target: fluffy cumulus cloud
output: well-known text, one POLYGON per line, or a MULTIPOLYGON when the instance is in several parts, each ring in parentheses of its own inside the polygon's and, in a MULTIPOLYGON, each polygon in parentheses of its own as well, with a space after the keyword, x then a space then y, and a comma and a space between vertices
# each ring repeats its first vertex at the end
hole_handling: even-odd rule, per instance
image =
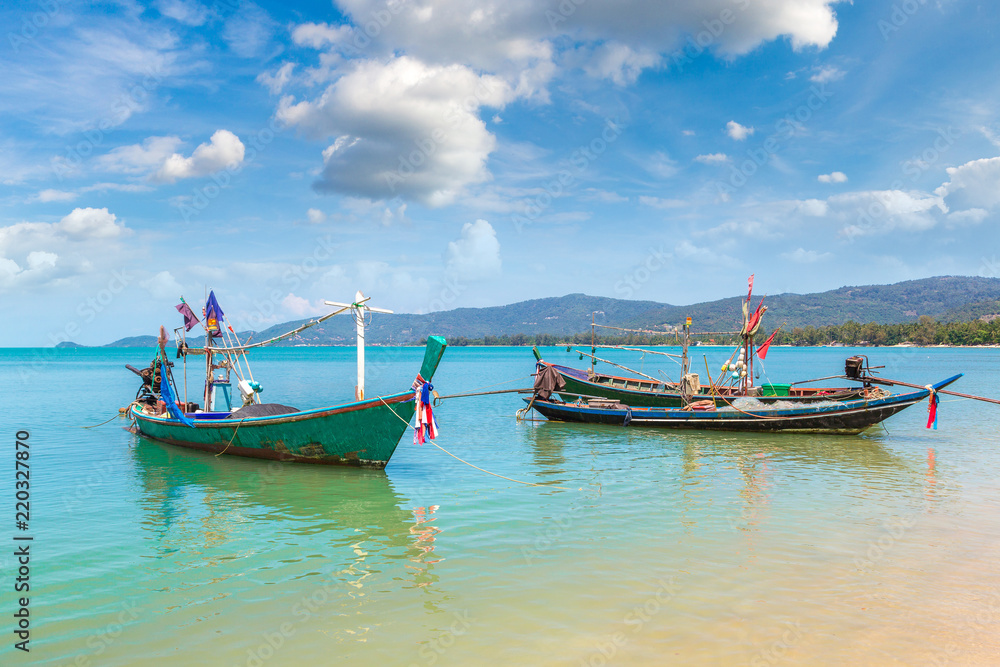
POLYGON ((325 221, 327 217, 325 213, 319 209, 313 208, 307 209, 307 217, 308 221, 312 224, 319 224, 325 221))
POLYGON ((755 130, 753 127, 744 126, 735 121, 729 121, 726 126, 726 131, 729 137, 737 141, 742 141, 754 134, 755 130))
POLYGON ((933 227, 938 223, 940 214, 946 213, 947 209, 941 197, 914 191, 886 190, 856 192, 830 197, 827 201, 830 216, 843 224, 842 231, 845 236, 852 237, 884 233, 896 230, 911 232, 924 231, 933 227))
POLYGON ((446 255, 447 268, 457 275, 459 279, 476 280, 488 278, 498 275, 501 270, 500 245, 493 227, 485 220, 480 219, 472 223, 466 223, 461 230, 461 238, 448 244, 446 255))
POLYGON ((142 143, 117 147, 106 154, 97 158, 94 163, 96 168, 103 171, 128 174, 147 174, 160 168, 164 163, 177 149, 183 142, 178 136, 154 136, 146 139, 142 143))
POLYGON ((828 174, 822 174, 817 177, 817 180, 821 183, 825 183, 829 184, 836 183, 842 183, 847 182, 848 178, 843 172, 837 171, 828 174))
POLYGON ((207 176, 222 169, 235 167, 242 163, 245 153, 245 147, 236 135, 227 130, 217 130, 212 136, 209 142, 199 145, 189 158, 177 153, 170 155, 152 178, 159 182, 173 183, 180 179, 207 176))
POLYGON ((634 83, 644 69, 657 65, 662 58, 658 53, 644 49, 634 50, 627 45, 615 42, 602 44, 596 48, 584 66, 584 71, 596 78, 609 79, 619 86, 623 86, 634 83))
POLYGON ((466 185, 490 178, 485 163, 496 141, 477 114, 482 106, 501 107, 511 98, 510 88, 498 77, 478 74, 464 65, 431 66, 405 56, 386 62, 362 61, 328 87, 318 99, 296 103, 289 96, 283 99, 277 113, 281 120, 313 138, 332 140, 323 152, 324 164, 322 175, 315 185, 318 191, 382 199, 397 197, 418 200, 432 206, 450 203, 466 185))
POLYGON ((108 209, 78 208, 56 223, 40 223, 24 222, 0 228, 0 290, 35 286, 95 271, 96 266, 107 260, 113 259, 117 251, 116 241, 131 232, 108 209))
POLYGON ((946 170, 950 180, 936 189, 935 194, 945 198, 952 209, 967 209, 972 208, 991 209, 1000 203, 1000 156, 972 161, 958 167, 951 167, 946 170))
MULTIPOLYGON (((323 172, 316 186, 319 191, 376 199, 399 197, 438 206, 451 202, 465 187, 489 179, 486 163, 496 143, 480 117, 483 107, 500 108, 514 100, 548 103, 550 85, 568 68, 627 87, 647 68, 667 67, 690 46, 726 57, 747 53, 764 42, 785 36, 795 48, 827 46, 838 30, 832 0, 706 0, 696 3, 600 0, 569 2, 565 0, 425 0, 419 3, 396 0, 334 0, 346 19, 341 23, 304 23, 291 28, 295 45, 320 50, 317 64, 293 71, 287 66, 260 76, 259 81, 275 93, 298 83, 324 90, 317 98, 283 98, 276 114, 311 138, 325 141, 323 172)), ((745 139, 754 129, 731 122, 728 131, 733 138, 745 139)))
MULTIPOLYGON (((746 53, 766 41, 787 35, 794 48, 827 46, 837 32, 837 22, 832 7, 838 0, 703 0, 697 3, 659 2, 644 0, 590 0, 584 3, 561 0, 430 0, 414 4, 399 0, 337 0, 338 4, 357 26, 350 41, 355 48, 402 50, 431 63, 467 62, 477 68, 497 71, 506 66, 530 68, 553 57, 553 44, 565 36, 585 43, 627 45, 630 55, 623 56, 643 68, 656 63, 655 53, 668 54, 684 46, 688 38, 726 57, 746 53), (635 54, 642 54, 642 62, 635 62, 635 54)), ((594 59, 600 62, 616 51, 623 57, 619 45, 605 51, 595 50, 594 59)), ((604 76, 606 71, 596 66, 595 75, 604 76)))

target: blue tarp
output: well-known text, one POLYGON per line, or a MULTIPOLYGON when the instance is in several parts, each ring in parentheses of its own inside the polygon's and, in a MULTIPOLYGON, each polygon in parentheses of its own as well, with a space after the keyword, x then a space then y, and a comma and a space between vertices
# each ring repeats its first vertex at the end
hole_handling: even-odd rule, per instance
POLYGON ((178 407, 176 397, 175 397, 166 372, 166 364, 163 364, 162 379, 160 388, 161 398, 166 404, 167 412, 175 419, 177 419, 186 425, 193 428, 195 427, 194 422, 184 414, 184 412, 178 407))

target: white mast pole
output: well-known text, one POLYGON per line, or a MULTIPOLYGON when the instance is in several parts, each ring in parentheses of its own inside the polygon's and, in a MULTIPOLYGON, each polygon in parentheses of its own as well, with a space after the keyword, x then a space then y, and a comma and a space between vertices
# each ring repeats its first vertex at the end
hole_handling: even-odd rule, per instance
MULTIPOLYGON (((360 401, 364 399, 364 380, 365 376, 364 367, 365 328, 364 317, 364 306, 359 306, 353 309, 353 313, 356 321, 357 333, 357 373, 356 400, 360 401)), ((359 289, 355 296, 355 303, 359 304, 364 300, 364 296, 359 289)))
POLYGON ((343 308, 350 308, 356 322, 357 338, 357 382, 355 396, 358 401, 364 400, 364 376, 365 316, 365 311, 390 314, 394 311, 370 307, 366 303, 371 297, 365 297, 359 289, 355 296, 355 301, 351 304, 344 304, 337 302, 325 301, 326 305, 335 306, 343 308))

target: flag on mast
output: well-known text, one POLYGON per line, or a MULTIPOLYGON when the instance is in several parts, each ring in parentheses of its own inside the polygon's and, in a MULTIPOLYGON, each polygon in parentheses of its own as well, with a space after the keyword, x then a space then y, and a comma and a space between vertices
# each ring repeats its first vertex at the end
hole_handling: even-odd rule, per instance
POLYGON ((181 313, 184 318, 184 323, 185 331, 190 331, 199 321, 195 314, 187 303, 182 298, 181 303, 175 306, 179 313, 181 313))
POLYGON ((214 294, 213 290, 209 295, 206 303, 205 312, 205 327, 207 332, 211 335, 219 335, 221 332, 221 324, 223 320, 224 314, 214 294))
POLYGON ((754 274, 751 274, 748 280, 748 291, 747 302, 749 303, 751 299, 752 295, 752 291, 754 278, 754 274))
POLYGON ((764 361, 769 347, 778 331, 780 330, 780 326, 779 329, 775 330, 766 340, 762 345, 758 346, 757 350, 757 354, 760 359, 764 361))

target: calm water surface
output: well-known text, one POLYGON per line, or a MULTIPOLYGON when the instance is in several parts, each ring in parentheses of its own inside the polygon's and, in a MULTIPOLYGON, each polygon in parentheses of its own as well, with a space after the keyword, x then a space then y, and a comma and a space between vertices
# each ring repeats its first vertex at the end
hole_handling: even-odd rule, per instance
MULTIPOLYGON (((1000 407, 945 398, 937 431, 925 429, 926 404, 920 403, 860 437, 668 432, 514 420, 520 401, 512 395, 446 401, 439 410, 442 446, 470 462, 505 476, 549 486, 523 486, 481 473, 429 446, 415 447, 406 436, 385 472, 271 463, 189 451, 132 436, 117 421, 86 431, 130 402, 138 384, 122 364, 147 365, 150 350, 0 350, 4 450, 12 459, 16 430, 31 432, 31 665, 304 665, 559 665, 1000 664, 1000 407)), ((261 351, 253 368, 268 400, 308 409, 348 399, 353 394, 354 350, 287 348, 261 351)), ((888 376, 923 384, 965 371, 956 391, 1000 396, 1000 350, 866 349, 888 376)), ((502 387, 528 386, 534 360, 527 348, 448 349, 434 384, 445 395, 512 380, 502 387)), ((838 373, 852 349, 771 349, 765 380, 786 381, 838 373)), ((420 362, 422 349, 369 349, 369 394, 389 393, 409 384, 420 362)), ((3 664, 28 664, 27 656, 12 648, 14 549, 3 547, 3 664)), ((0 481, 7 545, 13 544, 13 465, 0 481)), ((696 372, 705 353, 714 373, 729 350, 694 348, 696 372)), ((658 360, 608 352, 651 374, 658 360)), ((583 366, 562 348, 547 348, 546 359, 583 366)), ((188 390, 197 394, 195 369, 188 390)))

